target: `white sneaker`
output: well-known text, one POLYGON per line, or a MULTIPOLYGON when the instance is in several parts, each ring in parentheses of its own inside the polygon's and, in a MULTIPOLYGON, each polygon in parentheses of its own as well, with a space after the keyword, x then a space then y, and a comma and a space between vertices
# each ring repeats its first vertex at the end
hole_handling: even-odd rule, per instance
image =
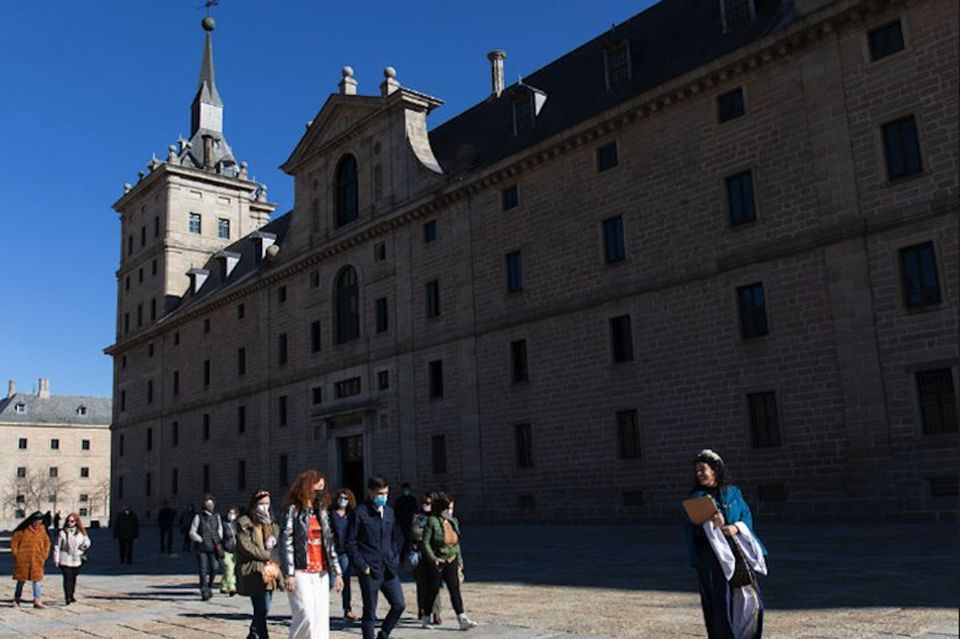
POLYGON ((425 630, 432 630, 431 617, 432 616, 428 615, 420 618, 421 627, 425 630))
POLYGON ((471 620, 464 613, 459 615, 458 614, 458 618, 460 629, 464 631, 468 630, 477 626, 477 623, 471 620))

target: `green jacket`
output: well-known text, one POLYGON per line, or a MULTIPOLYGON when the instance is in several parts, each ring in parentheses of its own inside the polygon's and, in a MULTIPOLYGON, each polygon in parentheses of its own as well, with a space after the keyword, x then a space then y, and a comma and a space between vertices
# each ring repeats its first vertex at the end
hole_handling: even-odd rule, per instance
MULTIPOLYGON (((424 528, 421 543, 421 549, 424 559, 434 565, 438 560, 449 562, 463 563, 459 541, 455 544, 445 544, 441 516, 430 516, 424 528)), ((459 537, 460 531, 458 520, 453 516, 449 521, 459 537)))
MULTIPOLYGON (((265 589, 262 576, 262 571, 265 563, 273 558, 277 551, 276 547, 272 550, 267 550, 259 541, 254 529, 254 523, 248 516, 244 515, 237 520, 237 534, 236 565, 235 572, 237 579, 237 591, 243 595, 256 595, 264 593, 265 589)), ((266 539, 273 535, 279 543, 280 532, 277 523, 271 523, 263 528, 263 538, 266 539)), ((278 590, 283 588, 283 580, 279 579, 277 585, 278 590)))

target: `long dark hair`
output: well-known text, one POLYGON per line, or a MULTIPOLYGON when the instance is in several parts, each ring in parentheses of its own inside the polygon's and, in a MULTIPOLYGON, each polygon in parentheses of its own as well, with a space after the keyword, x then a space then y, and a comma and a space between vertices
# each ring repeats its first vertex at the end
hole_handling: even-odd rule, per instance
POLYGON ((40 511, 36 511, 27 517, 15 528, 14 532, 22 531, 27 529, 31 525, 35 522, 44 522, 44 515, 40 511))
POLYGON ((730 484, 730 480, 724 463, 721 457, 712 451, 703 450, 699 453, 693 462, 694 474, 694 481, 691 493, 706 488, 700 484, 696 476, 696 463, 703 463, 707 465, 713 470, 716 481, 716 488, 719 489, 730 484))

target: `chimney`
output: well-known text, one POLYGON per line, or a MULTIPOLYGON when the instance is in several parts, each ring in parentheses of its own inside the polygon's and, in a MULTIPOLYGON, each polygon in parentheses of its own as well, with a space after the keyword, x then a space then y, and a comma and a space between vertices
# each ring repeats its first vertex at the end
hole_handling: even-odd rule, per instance
POLYGON ((15 380, 11 379, 9 380, 8 381, 8 393, 7 397, 10 398, 14 397, 15 391, 15 380))
POLYGON ((213 136, 207 135, 202 136, 203 144, 203 160, 204 168, 212 168, 213 163, 214 140, 213 136))
POLYGON ((50 397, 49 383, 49 379, 43 378, 39 378, 38 383, 38 397, 42 399, 46 399, 50 397))
POLYGON ((338 85, 340 94, 343 95, 356 95, 357 93, 358 82, 353 76, 354 72, 351 66, 344 66, 342 69, 342 79, 338 85))
POLYGON ((506 52, 502 50, 493 50, 486 55, 491 64, 491 73, 492 89, 491 98, 497 98, 501 96, 504 90, 505 83, 504 68, 504 61, 506 57, 506 52))

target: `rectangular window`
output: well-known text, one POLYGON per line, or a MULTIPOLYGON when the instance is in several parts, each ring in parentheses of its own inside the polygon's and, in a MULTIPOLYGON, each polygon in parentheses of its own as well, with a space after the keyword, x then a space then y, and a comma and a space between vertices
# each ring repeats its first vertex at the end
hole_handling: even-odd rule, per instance
POLYGON ((920 244, 903 248, 899 250, 905 303, 907 308, 918 308, 938 304, 942 301, 934 249, 932 241, 920 244))
POLYGON ((518 424, 514 426, 515 436, 516 461, 517 467, 522 468, 532 467, 534 465, 533 456, 533 452, 532 429, 530 424, 518 424))
POLYGON ((124 495, 124 477, 118 477, 116 483, 116 491, 118 499, 123 499, 124 495))
POLYGON ((173 370, 173 394, 178 396, 180 388, 180 378, 178 370, 173 370))
POLYGON ((287 286, 279 286, 278 289, 278 303, 282 304, 286 302, 287 298, 287 286))
POLYGON ((749 339, 768 335, 768 329, 765 305, 765 297, 762 283, 755 283, 750 285, 737 287, 737 295, 741 333, 742 338, 749 339))
POLYGON ((17 478, 25 478, 26 476, 26 467, 17 467, 17 470, 16 474, 17 478))
POLYGON ((120 410, 125 412, 126 408, 126 397, 125 390, 121 390, 120 395, 120 410))
POLYGON ((869 45, 872 61, 876 61, 904 49, 904 42, 901 24, 900 19, 872 30, 868 34, 869 45))
POLYGON ((312 404, 317 405, 322 403, 323 399, 323 390, 322 386, 317 386, 312 388, 311 392, 312 396, 312 404))
POLYGON ((378 388, 380 390, 385 390, 389 389, 390 385, 390 380, 389 371, 385 370, 377 372, 378 388))
POLYGON ((218 238, 223 239, 230 239, 230 220, 228 219, 218 218, 218 238))
POLYGON ((174 447, 178 446, 179 442, 179 425, 178 421, 173 421, 171 427, 171 436, 172 446, 174 447))
POLYGON ((154 394, 154 388, 152 380, 148 380, 147 385, 147 403, 149 404, 153 402, 154 394))
POLYGON ((616 412, 618 445, 619 455, 621 459, 635 459, 641 456, 639 423, 638 420, 638 415, 636 410, 625 410, 616 412))
POLYGON ((125 435, 121 434, 118 439, 118 456, 123 458, 124 454, 124 436, 125 435))
POLYGON ((157 260, 153 260, 151 266, 151 274, 152 276, 156 276, 158 271, 158 265, 157 260))
POLYGON ((526 339, 511 342, 510 346, 511 360, 511 380, 513 384, 528 382, 527 351, 526 339))
POLYGON ((435 360, 428 363, 429 373, 429 395, 431 399, 438 399, 442 398, 444 393, 443 378, 443 371, 442 360, 435 360))
POLYGON ((506 255, 506 284, 508 293, 513 293, 521 291, 523 286, 522 256, 520 251, 515 251, 506 255))
POLYGON ((246 354, 245 347, 242 347, 237 350, 237 371, 239 376, 245 375, 246 369, 246 354))
POLYGON ((211 434, 211 422, 209 414, 202 414, 202 437, 203 441, 209 441, 211 434))
POLYGON ((154 355, 154 347, 153 343, 149 343, 148 346, 147 358, 152 358, 154 355))
POLYGON ((287 342, 287 333, 283 333, 278 336, 278 364, 282 365, 286 364, 288 359, 287 342))
POLYGON ((627 83, 630 78, 630 67, 629 46, 625 43, 609 49, 605 51, 606 72, 607 88, 610 89, 627 83))
POLYGON ((288 400, 287 396, 278 396, 278 423, 281 427, 287 425, 288 421, 288 400))
POLYGON ((378 298, 375 302, 375 326, 377 334, 385 332, 389 329, 389 320, 387 298, 378 298))
POLYGON ((426 314, 428 318, 438 317, 440 314, 440 303, 439 280, 432 280, 426 283, 426 314))
POLYGON ((321 351, 321 324, 318 320, 311 323, 310 334, 311 352, 315 353, 321 351))
POLYGON ((620 262, 625 259, 625 244, 623 220, 621 216, 617 216, 603 221, 604 257, 606 265, 620 262))
POLYGON ((130 290, 130 277, 128 276, 126 276, 125 281, 125 290, 128 291, 130 290))
POLYGON ((775 392, 750 393, 747 397, 748 401, 752 444, 753 448, 778 447, 782 444, 779 425, 779 419, 775 392))
POLYGON ((210 492, 210 469, 209 464, 204 464, 202 467, 202 492, 210 492))
POLYGON ((210 360, 204 360, 202 369, 203 373, 203 386, 208 387, 210 383, 211 377, 211 371, 210 360))
POLYGON ((720 95, 717 99, 718 119, 720 123, 723 123, 741 116, 745 114, 742 86, 720 95))
POLYGON ((530 93, 526 92, 513 101, 513 107, 515 134, 519 134, 533 128, 535 123, 534 96, 530 93))
POLYGON ((50 467, 48 470, 48 477, 51 478, 57 478, 58 476, 58 467, 50 467))
POLYGON ((156 299, 150 299, 150 317, 151 321, 156 320, 157 310, 156 299))
POLYGON ((237 307, 237 319, 240 320, 244 319, 245 315, 245 305, 244 303, 240 303, 237 307))
POLYGON ((174 332, 174 336, 173 343, 174 341, 174 346, 178 346, 180 342, 180 335, 179 331, 174 332))
POLYGON ((139 268, 138 271, 138 282, 143 284, 144 278, 143 268, 139 268))
POLYGON ((155 216, 154 221, 154 236, 158 238, 160 231, 160 220, 159 216, 155 216))
POLYGON ((730 225, 734 227, 756 221, 756 215, 752 177, 752 172, 748 170, 725 178, 730 225))
POLYGON ((237 427, 238 433, 243 434, 246 429, 246 413, 245 406, 241 405, 237 407, 237 427))
POLYGON ((146 439, 145 437, 146 450, 148 451, 152 450, 153 446, 153 430, 151 426, 146 429, 146 439))
POLYGON ((83 439, 81 442, 81 449, 87 451, 91 450, 91 440, 87 439, 83 439))
POLYGON ((59 439, 51 439, 50 442, 50 449, 53 450, 59 450, 59 446, 60 442, 59 439))
POLYGON ((133 251, 133 237, 131 234, 129 237, 128 235, 127 247, 127 251, 128 255, 131 255, 133 251))
POLYGON ((138 304, 137 309, 137 326, 141 328, 143 321, 143 308, 142 304, 138 304))
POLYGON ((178 495, 179 484, 178 469, 174 468, 171 471, 171 495, 178 495))
POLYGON ((210 331, 211 325, 211 323, 209 318, 205 318, 203 321, 203 333, 207 335, 210 331))
POLYGON ((152 496, 152 473, 147 472, 145 476, 145 496, 152 496))
POLYGON ((140 236, 141 242, 141 247, 144 247, 146 242, 146 226, 141 226, 141 232, 140 236))
POLYGON ((923 434, 929 435, 958 432, 958 415, 954 382, 950 367, 916 372, 916 379, 923 434))
POLYGON ((21 450, 26 450, 28 447, 28 442, 27 438, 19 438, 18 443, 18 448, 21 450))
POLYGON ((629 315, 622 315, 609 319, 613 362, 617 363, 633 361, 634 357, 632 337, 631 319, 629 315))
POLYGON ((359 394, 361 393, 361 377, 356 377, 340 381, 335 384, 335 395, 337 399, 340 399, 359 394))
POLYGON ((237 465, 237 488, 241 490, 246 489, 246 467, 245 460, 238 460, 237 465))
POLYGON ((79 502, 83 502, 84 503, 89 502, 89 495, 87 494, 79 494, 78 499, 79 502))
POLYGON ((501 191, 501 202, 502 210, 506 211, 516 207, 519 205, 519 193, 517 184, 512 184, 501 191))
POLYGON ((309 286, 313 289, 319 288, 320 284, 320 275, 319 271, 312 271, 310 274, 309 286))
POLYGON ((436 220, 427 221, 423 226, 423 241, 425 244, 430 243, 436 240, 438 236, 437 224, 436 220))
POLYGON ((374 262, 384 261, 386 258, 386 248, 384 242, 379 242, 374 245, 374 262))
POLYGON ((602 172, 618 166, 618 151, 616 143, 614 142, 597 148, 596 153, 597 172, 602 172))
POLYGON ((196 213, 189 213, 189 233, 194 234, 201 234, 201 215, 196 213))
POLYGON ((447 461, 446 440, 444 435, 434 435, 431 439, 431 452, 432 470, 433 474, 443 474, 447 472, 447 461))
POLYGON ((124 333, 128 333, 130 329, 130 314, 125 312, 124 317, 124 333))
POLYGON ((285 454, 279 456, 278 473, 280 486, 285 487, 289 484, 288 465, 288 456, 285 454))
POLYGON ((922 168, 915 117, 911 115, 886 124, 882 127, 887 166, 888 179, 892 180, 920 173, 922 168))

